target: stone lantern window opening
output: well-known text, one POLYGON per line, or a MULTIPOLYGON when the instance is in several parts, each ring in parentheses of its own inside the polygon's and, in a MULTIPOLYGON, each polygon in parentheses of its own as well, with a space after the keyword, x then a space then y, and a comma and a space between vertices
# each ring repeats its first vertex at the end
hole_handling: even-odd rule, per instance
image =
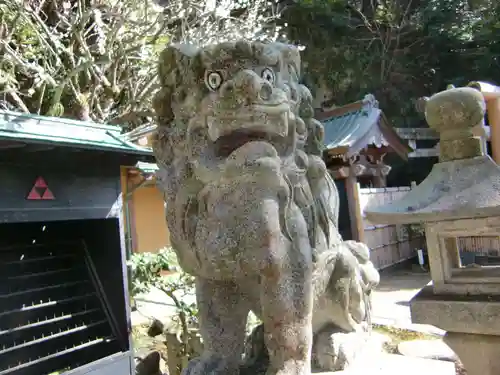
POLYGON ((497 236, 500 232, 500 217, 487 217, 482 218, 451 220, 427 224, 426 229, 427 244, 430 256, 430 264, 434 290, 436 293, 481 294, 485 293, 492 294, 500 294, 500 265, 484 265, 476 264, 466 265, 462 264, 461 254, 458 244, 459 237, 478 237, 497 236))

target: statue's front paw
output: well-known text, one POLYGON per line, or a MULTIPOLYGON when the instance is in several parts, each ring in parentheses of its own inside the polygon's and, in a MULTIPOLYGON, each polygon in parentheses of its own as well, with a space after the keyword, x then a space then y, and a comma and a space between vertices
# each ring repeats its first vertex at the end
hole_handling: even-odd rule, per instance
POLYGON ((368 333, 361 330, 357 332, 346 332, 336 329, 332 326, 318 333, 315 337, 312 352, 313 365, 317 370, 334 372, 345 370, 357 363, 362 364, 364 359, 376 356, 383 352, 383 347, 386 341, 379 336, 368 333))
POLYGON ((348 347, 349 340, 346 339, 353 336, 351 334, 326 330, 326 331, 321 332, 315 337, 315 341, 312 352, 313 366, 322 371, 341 371, 348 367, 350 361, 352 361, 355 351, 348 347))

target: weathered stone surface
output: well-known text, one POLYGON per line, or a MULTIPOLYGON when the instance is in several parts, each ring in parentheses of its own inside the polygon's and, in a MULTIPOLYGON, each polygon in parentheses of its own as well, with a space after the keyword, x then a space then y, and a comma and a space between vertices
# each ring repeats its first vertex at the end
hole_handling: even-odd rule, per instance
POLYGON ((480 334, 500 335, 500 321, 498 318, 500 315, 500 297, 498 295, 475 295, 469 296, 449 295, 439 295, 434 294, 432 286, 426 286, 410 301, 412 321, 416 323, 426 324, 430 324, 447 331, 480 334))
POLYGON ((456 355, 451 348, 447 345, 441 340, 413 340, 411 341, 404 341, 398 344, 398 352, 403 355, 411 357, 451 361, 453 362, 458 359, 456 355))
POLYGON ((482 94, 477 90, 470 88, 453 88, 453 89, 442 91, 432 96, 427 103, 425 110, 425 116, 429 126, 440 133, 440 141, 439 145, 440 155, 440 162, 465 159, 484 155, 485 150, 482 148, 484 144, 480 138, 474 136, 473 129, 484 124, 484 117, 486 110, 485 102, 482 94))
MULTIPOLYGON (((343 332, 337 327, 332 325, 326 327, 319 332, 315 334, 312 352, 312 366, 314 370, 321 371, 338 371, 347 368, 356 361, 361 361, 368 356, 378 355, 383 352, 384 344, 392 340, 388 337, 376 332, 343 332)), ((264 374, 267 368, 269 361, 266 348, 264 344, 263 330, 263 326, 259 326, 254 330, 253 335, 248 339, 245 365, 242 368, 241 375, 247 375, 264 374)))
POLYGON ((313 348, 313 363, 315 367, 323 370, 336 371, 347 369, 353 366, 356 361, 362 361, 368 357, 383 354, 383 344, 391 340, 389 338, 377 333, 351 333, 339 332, 331 333, 327 331, 322 331, 316 335, 315 342, 313 348))
POLYGON ((155 337, 163 333, 164 329, 164 325, 161 321, 157 319, 153 319, 153 320, 148 330, 147 334, 151 337, 155 337))
POLYGON ((135 374, 138 375, 162 375, 165 373, 161 370, 165 368, 165 364, 159 352, 155 351, 150 353, 146 356, 138 361, 136 365, 135 374))
POLYGON ((322 159, 323 126, 313 118, 312 97, 308 89, 299 83, 300 57, 297 48, 286 44, 236 41, 198 49, 190 46, 168 46, 162 54, 159 70, 161 89, 154 103, 159 125, 153 147, 160 170, 157 177, 167 199, 166 212, 172 243, 183 269, 196 277, 197 297, 205 354, 189 363, 185 375, 232 374, 237 372, 244 346, 245 323, 250 309, 262 320, 270 364, 268 374, 307 375, 310 371, 310 352, 314 335, 328 323, 348 332, 363 330, 369 317, 370 305, 369 291, 379 282, 379 276, 369 259, 369 248, 354 242, 343 242, 338 232, 338 193, 322 159))
POLYGON ((467 375, 496 375, 500 373, 500 358, 499 354, 500 340, 500 336, 486 335, 468 334, 457 332, 449 332, 444 336, 444 341, 456 352, 467 371, 467 375))

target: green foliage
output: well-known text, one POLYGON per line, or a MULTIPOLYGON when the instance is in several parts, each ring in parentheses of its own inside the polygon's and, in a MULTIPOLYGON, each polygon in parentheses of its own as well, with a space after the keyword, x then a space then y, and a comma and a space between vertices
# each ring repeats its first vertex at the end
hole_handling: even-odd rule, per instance
POLYGON ((194 294, 194 278, 180 270, 175 253, 171 248, 164 248, 155 253, 139 253, 133 254, 129 262, 131 273, 131 295, 134 296, 141 293, 145 293, 153 288, 157 288, 165 293, 172 301, 175 305, 177 310, 177 321, 182 329, 192 325, 197 326, 197 309, 195 304, 187 304, 182 299, 182 295, 190 294, 194 294), (169 275, 164 274, 169 271, 169 275))
POLYGON ((131 270, 132 286, 131 292, 132 296, 149 291, 153 288, 157 288, 166 294, 174 304, 176 308, 176 316, 172 317, 172 325, 167 328, 177 336, 180 347, 180 353, 183 358, 182 363, 186 362, 193 354, 193 350, 191 340, 193 333, 193 327, 196 330, 198 326, 198 311, 195 303, 189 305, 182 299, 183 295, 194 293, 194 278, 180 270, 178 264, 176 255, 172 248, 166 248, 154 253, 139 253, 133 254, 129 262, 129 266, 131 270), (164 274, 169 271, 169 275, 164 274))
POLYGON ((375 95, 384 111, 397 127, 426 126, 421 115, 416 112, 413 103, 413 99, 442 90, 450 83, 461 85, 473 80, 485 80, 500 83, 500 47, 497 41, 500 36, 500 3, 490 0, 391 0, 387 1, 359 0, 299 0, 284 13, 282 18, 287 24, 288 35, 291 41, 306 47, 303 55, 307 80, 331 90, 334 97, 328 98, 338 106, 358 100, 368 93, 375 95))
POLYGON ((422 237, 426 236, 425 235, 425 229, 424 225, 419 223, 420 224, 407 224, 405 227, 409 237, 410 241, 415 238, 422 237))
POLYGON ((130 124, 147 115, 140 112, 150 105, 150 99, 155 88, 156 52, 165 42, 165 38, 159 38, 167 20, 159 9, 153 9, 151 0, 143 1, 127 0, 118 2, 106 1, 72 0, 61 2, 50 1, 46 2, 8 0, 0 5, 0 93, 5 101, 9 102, 22 111, 53 116, 63 116, 82 120, 130 124))
POLYGON ((134 296, 138 294, 148 292, 152 287, 163 284, 163 278, 162 273, 166 271, 170 272, 174 272, 178 271, 178 262, 175 254, 171 248, 164 248, 155 253, 146 252, 142 253, 134 253, 131 257, 129 263, 132 279, 132 287, 131 294, 134 296))

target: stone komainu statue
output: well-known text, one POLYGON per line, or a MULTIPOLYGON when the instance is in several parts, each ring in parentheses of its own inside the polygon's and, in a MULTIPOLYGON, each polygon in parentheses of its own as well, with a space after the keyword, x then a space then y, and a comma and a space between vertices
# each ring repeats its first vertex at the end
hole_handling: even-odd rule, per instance
POLYGON ((342 241, 337 229, 338 211, 338 193, 322 159, 323 126, 313 118, 312 98, 308 89, 299 83, 300 57, 297 48, 286 44, 237 41, 201 48, 171 44, 162 54, 159 69, 161 88, 154 102, 159 127, 153 145, 159 169, 159 184, 165 193, 167 219, 172 243, 182 268, 196 277, 196 290, 204 352, 202 356, 190 362, 184 374, 238 374, 245 345, 245 326, 250 309, 263 321, 261 330, 268 356, 268 374, 310 374, 313 336, 330 325, 346 332, 361 330, 369 309, 368 293, 378 282, 378 274, 369 260, 369 251, 363 244, 342 241))

